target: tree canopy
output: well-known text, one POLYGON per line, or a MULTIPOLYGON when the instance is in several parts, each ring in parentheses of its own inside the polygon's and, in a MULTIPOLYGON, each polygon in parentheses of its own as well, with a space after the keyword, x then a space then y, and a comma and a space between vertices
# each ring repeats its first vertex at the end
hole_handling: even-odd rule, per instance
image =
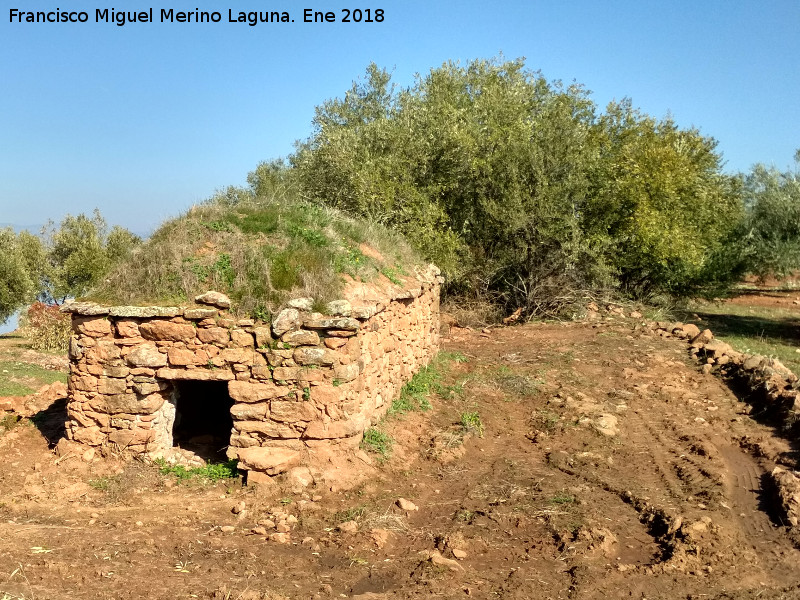
POLYGON ((91 217, 84 214, 66 216, 59 225, 49 222, 39 237, 24 230, 17 234, 10 228, 0 230, 0 322, 4 321, 21 307, 37 299, 50 303, 62 303, 66 298, 82 296, 105 276, 113 266, 129 255, 132 249, 141 243, 141 239, 122 227, 114 226, 109 230, 105 220, 96 209, 91 217))
POLYGON ((445 270, 449 291, 487 293, 534 313, 550 311, 566 298, 592 288, 618 286, 639 297, 661 292, 687 295, 720 278, 721 273, 713 268, 743 212, 738 178, 724 174, 715 141, 694 129, 681 129, 669 118, 658 120, 632 108, 630 101, 612 103, 602 113, 581 85, 565 85, 526 68, 523 60, 505 61, 501 59, 442 64, 402 90, 392 85, 390 74, 375 65, 339 99, 328 100, 316 109, 312 134, 290 159, 305 196, 400 229, 422 253, 445 270))

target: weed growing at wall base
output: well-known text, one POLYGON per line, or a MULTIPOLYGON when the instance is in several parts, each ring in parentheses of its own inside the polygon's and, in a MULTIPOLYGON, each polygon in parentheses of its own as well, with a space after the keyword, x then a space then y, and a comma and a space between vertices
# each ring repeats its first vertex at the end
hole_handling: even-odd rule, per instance
POLYGON ((159 473, 163 475, 173 475, 179 480, 201 479, 202 480, 215 481, 234 478, 238 476, 237 461, 233 459, 223 463, 213 464, 209 464, 203 467, 186 468, 182 465, 170 465, 162 458, 154 460, 154 464, 159 468, 159 473))
POLYGON ((388 459, 392 452, 393 439, 386 433, 372 426, 364 432, 364 436, 361 443, 361 448, 368 452, 378 454, 382 460, 388 459))

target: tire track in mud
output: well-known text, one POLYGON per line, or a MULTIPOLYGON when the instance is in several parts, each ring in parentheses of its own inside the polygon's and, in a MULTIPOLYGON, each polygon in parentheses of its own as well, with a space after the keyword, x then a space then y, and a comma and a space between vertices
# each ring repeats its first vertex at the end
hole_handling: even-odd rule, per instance
MULTIPOLYGON (((796 579, 796 565, 800 555, 783 529, 772 518, 772 500, 763 485, 769 467, 747 453, 725 432, 729 428, 722 419, 717 422, 717 432, 711 435, 692 431, 692 406, 686 406, 687 423, 683 424, 659 413, 662 409, 658 400, 651 397, 648 401, 650 410, 645 413, 638 410, 630 411, 622 424, 622 429, 634 446, 651 458, 653 470, 664 484, 665 500, 663 508, 669 510, 678 505, 679 510, 710 516, 719 540, 732 540, 738 556, 746 555, 763 580, 777 582, 796 579), (663 427, 657 426, 661 417, 663 427)), ((725 405, 715 396, 720 382, 710 379, 708 383, 709 398, 719 405, 725 405)), ((671 397, 669 403, 673 404, 677 399, 671 397)), ((706 553, 713 551, 708 546, 706 553)))

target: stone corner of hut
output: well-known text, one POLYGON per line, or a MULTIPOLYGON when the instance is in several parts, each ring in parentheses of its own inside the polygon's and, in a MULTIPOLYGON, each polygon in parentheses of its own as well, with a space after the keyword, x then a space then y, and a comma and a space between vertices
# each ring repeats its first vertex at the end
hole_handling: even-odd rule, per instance
POLYGON ((348 282, 343 299, 328 303, 325 314, 313 312, 311 298, 295 298, 268 323, 236 318, 230 312, 230 300, 218 291, 199 295, 192 306, 107 306, 86 302, 73 302, 62 309, 72 315, 66 434, 70 440, 89 446, 113 446, 135 454, 164 457, 188 464, 234 457, 252 482, 304 464, 325 445, 337 453, 358 447, 365 430, 383 415, 406 382, 438 351, 439 270, 431 264, 393 282, 383 277, 373 283, 348 282))

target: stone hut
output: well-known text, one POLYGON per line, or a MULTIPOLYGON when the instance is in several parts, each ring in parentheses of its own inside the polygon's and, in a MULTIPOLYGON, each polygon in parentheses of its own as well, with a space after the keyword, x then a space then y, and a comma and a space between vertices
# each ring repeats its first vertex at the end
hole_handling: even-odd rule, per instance
POLYGON ((312 298, 291 299, 268 323, 234 317, 228 296, 214 291, 197 296, 193 305, 181 306, 109 306, 75 301, 62 309, 72 314, 73 334, 70 345, 71 372, 69 380, 67 438, 89 446, 110 446, 137 454, 191 463, 222 457, 236 458, 250 483, 357 447, 366 428, 380 419, 406 382, 438 352, 439 269, 431 265, 390 281, 385 275, 369 283, 349 281, 341 299, 327 304, 324 313, 312 311, 312 298))

